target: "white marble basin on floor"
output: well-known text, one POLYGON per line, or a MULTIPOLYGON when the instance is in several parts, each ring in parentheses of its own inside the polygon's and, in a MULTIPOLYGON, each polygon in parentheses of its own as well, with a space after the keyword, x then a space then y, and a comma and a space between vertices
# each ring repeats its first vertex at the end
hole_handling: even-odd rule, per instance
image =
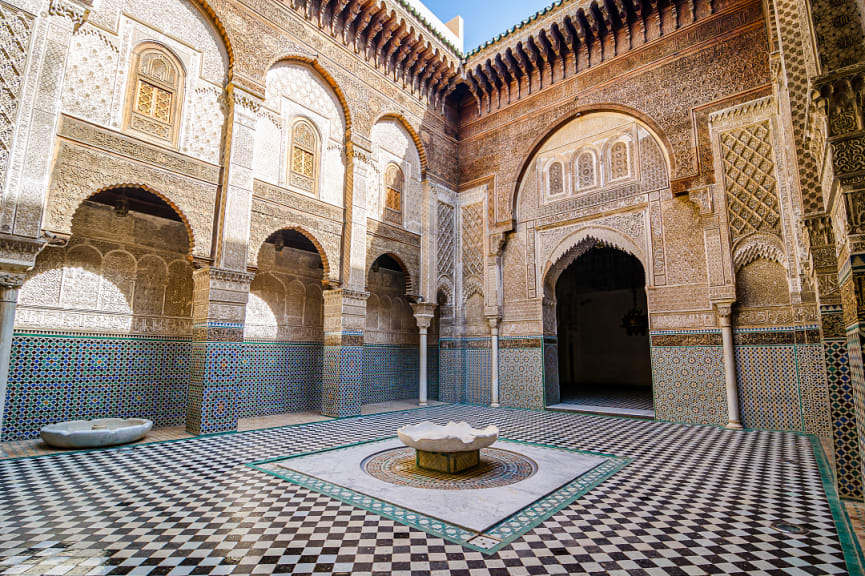
POLYGON ((136 418, 125 419, 115 418, 107 418, 87 421, 83 420, 66 421, 45 426, 40 431, 41 438, 51 446, 61 448, 86 448, 103 447, 128 443, 141 439, 151 430, 153 424, 151 420, 136 418))
POLYGON ((498 427, 491 425, 479 430, 471 427, 467 422, 449 422, 445 427, 428 421, 414 425, 404 426, 398 430, 398 436, 404 444, 415 449, 430 452, 462 452, 473 451, 488 447, 498 440, 498 427))

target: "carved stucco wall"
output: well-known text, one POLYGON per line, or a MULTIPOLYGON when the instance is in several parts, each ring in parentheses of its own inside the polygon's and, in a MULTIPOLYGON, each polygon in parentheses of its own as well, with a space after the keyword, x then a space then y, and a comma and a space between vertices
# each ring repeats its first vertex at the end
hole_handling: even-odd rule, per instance
POLYGON ((76 213, 70 241, 66 247, 49 247, 40 254, 21 291, 16 319, 16 330, 37 330, 158 336, 189 336, 191 332, 192 267, 188 259, 188 243, 186 230, 182 223, 135 212, 121 218, 108 206, 86 202, 76 213))
POLYGON ((420 157, 415 143, 401 122, 395 118, 384 118, 375 124, 372 131, 373 155, 372 173, 368 176, 370 183, 367 193, 367 215, 377 220, 383 220, 385 193, 384 175, 388 164, 393 163, 401 168, 405 180, 403 194, 403 224, 406 229, 419 235, 422 230, 422 194, 420 157))
POLYGON ((272 243, 265 243, 261 248, 258 260, 259 268, 251 284, 244 329, 244 339, 250 339, 285 342, 294 341, 314 342, 323 341, 323 323, 322 262, 318 254, 286 247, 278 252, 272 243))
POLYGON ((344 178, 345 172, 344 145, 346 124, 342 107, 335 93, 319 73, 310 66, 301 62, 283 61, 274 65, 267 75, 266 96, 257 121, 253 166, 254 176, 263 181, 300 192, 314 195, 331 204, 342 206, 344 202, 344 178), (319 163, 317 177, 317 190, 305 190, 292 184, 288 178, 292 127, 300 118, 310 122, 318 133, 319 163))
POLYGON ((554 316, 542 312, 542 301, 550 271, 576 244, 587 238, 617 246, 637 256, 646 270, 650 309, 653 322, 663 323, 664 314, 675 312, 680 323, 684 313, 697 312, 690 322, 700 327, 710 309, 705 280, 707 267, 695 205, 670 194, 667 161, 661 143, 646 127, 632 117, 616 113, 595 113, 573 120, 549 136, 530 163, 520 187, 517 203, 517 226, 507 243, 503 257, 504 305, 503 331, 505 335, 523 336, 554 332, 554 316), (559 183, 550 182, 550 168, 558 162, 563 180, 559 183), (550 192, 556 185, 558 193, 550 192))
POLYGON ((185 75, 179 146, 179 151, 215 164, 221 161, 221 144, 225 113, 222 96, 228 70, 228 57, 223 42, 215 28, 193 4, 186 0, 159 0, 152 2, 137 2, 130 0, 109 0, 99 3, 92 9, 87 23, 73 36, 68 58, 62 100, 62 111, 106 127, 122 129, 125 104, 129 98, 129 79, 133 49, 143 42, 156 42, 166 47, 180 59, 185 75))
POLYGON ((368 277, 368 290, 370 294, 366 306, 366 317, 364 333, 364 342, 368 345, 417 345, 419 332, 413 313, 405 294, 405 275, 400 272, 379 268, 370 270, 368 277))
MULTIPOLYGON (((188 223, 192 236, 192 252, 194 256, 206 257, 210 255, 213 226, 213 215, 216 193, 216 184, 188 176, 182 173, 166 171, 163 166, 152 165, 142 162, 141 150, 132 149, 133 157, 101 152, 92 148, 62 141, 58 145, 53 177, 48 191, 47 208, 43 221, 43 229, 68 235, 71 231, 73 215, 81 202, 101 190, 122 185, 144 187, 177 207, 179 213, 188 223)), ((146 144, 142 150, 151 150, 146 144)), ((154 161, 165 161, 160 157, 154 161)))
POLYGON ((657 126, 671 155, 672 180, 687 179, 697 185, 711 180, 712 165, 706 122, 706 103, 715 102, 708 109, 724 107, 722 102, 744 92, 761 90, 769 80, 769 54, 761 3, 744 3, 736 9, 720 13, 676 34, 676 40, 658 42, 657 51, 645 50, 629 52, 610 65, 600 66, 536 91, 529 97, 479 118, 472 112, 473 102, 462 109, 460 124, 460 166, 462 179, 470 181, 496 175, 495 186, 490 189, 493 222, 510 228, 522 169, 530 159, 535 145, 552 129, 578 112, 586 113, 595 109, 624 109, 634 111, 657 126), (505 150, 521 150, 525 159, 514 161, 505 150), (659 60, 659 54, 674 55, 678 51, 679 56, 659 60))
POLYGON ((3 3, 0 7, 0 50, 7 62, 0 73, 0 190, 5 182, 13 144, 12 140, 18 112, 25 68, 34 24, 34 16, 3 3))

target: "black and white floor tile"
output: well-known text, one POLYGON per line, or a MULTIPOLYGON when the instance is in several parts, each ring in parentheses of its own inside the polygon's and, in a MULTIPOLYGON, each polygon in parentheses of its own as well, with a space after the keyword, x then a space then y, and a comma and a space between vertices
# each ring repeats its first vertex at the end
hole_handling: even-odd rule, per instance
POLYGON ((458 576, 559 574, 668 575, 695 576, 705 574, 826 575, 847 573, 844 555, 809 437, 781 432, 732 432, 713 428, 574 414, 461 406, 438 407, 119 449, 0 461, 0 574, 105 575, 344 574, 454 574, 458 576), (391 435, 398 426, 426 419, 442 422, 465 419, 476 425, 498 424, 504 437, 628 457, 633 463, 501 551, 488 555, 461 547, 250 468, 246 463, 391 435), (778 520, 805 526, 807 533, 792 535, 772 528, 778 520))

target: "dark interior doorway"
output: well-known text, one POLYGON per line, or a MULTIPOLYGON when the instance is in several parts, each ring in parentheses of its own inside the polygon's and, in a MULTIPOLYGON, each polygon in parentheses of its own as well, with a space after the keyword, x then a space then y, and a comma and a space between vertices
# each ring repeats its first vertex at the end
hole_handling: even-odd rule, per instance
POLYGON ((638 259, 623 251, 610 247, 596 246, 574 261, 560 276, 556 285, 556 303, 560 389, 562 404, 613 408, 608 412, 617 413, 621 410, 652 411, 652 381, 644 269, 638 259))

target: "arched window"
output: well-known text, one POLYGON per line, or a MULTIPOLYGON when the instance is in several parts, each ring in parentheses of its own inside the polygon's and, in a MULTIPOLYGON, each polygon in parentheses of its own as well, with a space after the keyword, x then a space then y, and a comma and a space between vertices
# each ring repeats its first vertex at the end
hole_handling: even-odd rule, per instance
POLYGON ((386 221, 400 225, 402 225, 402 199, 404 188, 404 176, 402 171, 396 164, 390 164, 387 168, 385 174, 385 205, 384 216, 386 221))
POLYGON ((595 160, 594 155, 590 152, 586 151, 579 155, 577 161, 577 175, 579 188, 583 189, 592 187, 596 185, 596 179, 595 160))
POLYGON ((127 105, 126 128, 144 137, 165 144, 176 146, 179 131, 180 117, 183 96, 184 72, 179 60, 163 46, 153 43, 142 43, 134 51, 130 76, 130 98, 127 105))
POLYGON ((554 162, 549 169, 549 195, 555 195, 560 194, 564 191, 563 178, 563 167, 561 162, 554 162))
POLYGON ((610 150, 610 174, 611 180, 615 180, 627 177, 630 173, 629 166, 628 148, 627 143, 620 141, 613 144, 610 150))
POLYGON ((290 171, 290 185, 298 188, 305 192, 312 194, 316 193, 316 178, 318 155, 318 138, 315 130, 310 123, 304 120, 300 120, 294 124, 292 131, 290 171))

